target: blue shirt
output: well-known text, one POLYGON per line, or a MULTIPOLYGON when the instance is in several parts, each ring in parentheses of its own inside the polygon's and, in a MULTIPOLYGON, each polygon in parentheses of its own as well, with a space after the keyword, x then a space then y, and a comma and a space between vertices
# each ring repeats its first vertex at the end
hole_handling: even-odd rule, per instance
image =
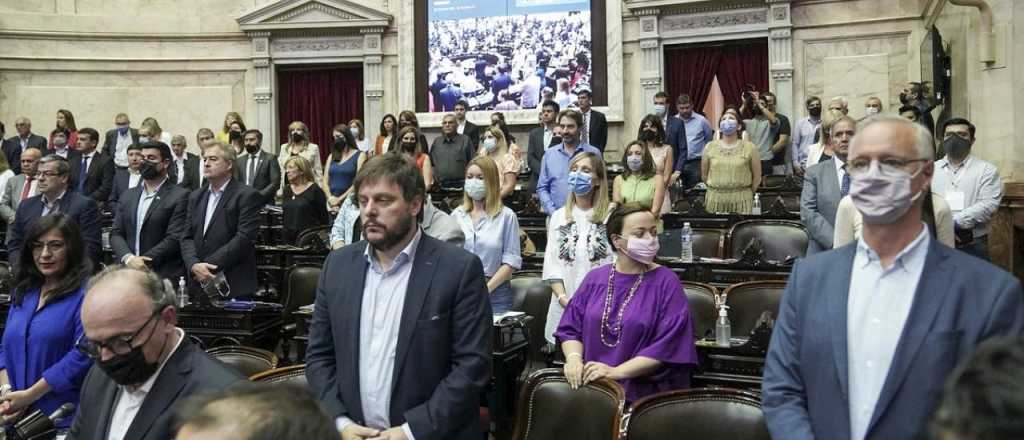
POLYGON ((701 158, 705 146, 709 141, 713 139, 713 130, 706 118, 694 111, 690 119, 679 118, 684 122, 687 144, 687 160, 695 160, 701 158))
POLYGON ((518 231, 519 227, 516 214, 509 207, 503 207, 499 213, 493 216, 483 216, 474 224, 469 212, 460 207, 452 211, 452 215, 460 225, 465 237, 464 249, 478 256, 482 263, 485 276, 492 277, 503 264, 507 264, 515 270, 520 268, 522 264, 518 231))
POLYGON ((544 154, 538 179, 537 192, 541 207, 545 213, 549 215, 565 204, 568 194, 568 183, 569 163, 574 156, 583 152, 589 152, 601 157, 602 153, 596 147, 586 144, 578 144, 571 155, 566 152, 564 142, 547 149, 544 154))
MULTIPOLYGON (((92 364, 88 357, 75 348, 75 343, 84 334, 80 318, 80 311, 85 292, 84 286, 58 301, 47 303, 41 310, 36 310, 40 295, 40 288, 27 292, 20 305, 12 304, 9 312, 0 348, 0 369, 6 369, 13 390, 26 390, 41 378, 45 378, 51 389, 32 405, 30 409, 38 409, 48 416, 66 402, 78 405, 80 389, 85 376, 92 364)), ((71 416, 58 423, 58 427, 63 428, 70 426, 71 416)))

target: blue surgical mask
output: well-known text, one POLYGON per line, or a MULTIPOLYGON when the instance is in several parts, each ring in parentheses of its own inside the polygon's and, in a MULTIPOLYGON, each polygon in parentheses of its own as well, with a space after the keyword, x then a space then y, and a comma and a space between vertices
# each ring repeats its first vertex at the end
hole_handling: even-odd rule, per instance
POLYGON ((482 201, 486 199, 486 186, 483 179, 475 178, 470 178, 465 180, 464 185, 464 189, 467 195, 473 200, 478 201, 482 201))
POLYGON ((485 149, 488 153, 492 152, 496 149, 497 145, 496 139, 494 138, 485 138, 482 142, 482 144, 485 149))
POLYGON ((568 184, 569 188, 574 194, 582 196, 591 192, 593 186, 592 183, 592 178, 590 174, 577 171, 571 171, 568 176, 568 184))
POLYGON ((635 172, 639 171, 643 164, 643 158, 640 156, 636 156, 635 155, 627 157, 627 165, 631 172, 635 172))
POLYGON ((119 135, 124 136, 129 130, 129 125, 125 124, 123 125, 119 125, 117 126, 117 130, 119 135))
POLYGON ((738 122, 734 120, 730 119, 722 119, 720 123, 720 129, 723 134, 728 135, 734 134, 738 128, 738 122))

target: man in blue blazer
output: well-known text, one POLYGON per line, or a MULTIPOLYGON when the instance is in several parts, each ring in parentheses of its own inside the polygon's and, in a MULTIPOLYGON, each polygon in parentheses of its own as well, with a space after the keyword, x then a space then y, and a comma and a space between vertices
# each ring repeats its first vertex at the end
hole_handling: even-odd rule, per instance
POLYGON ((924 127, 893 116, 876 116, 863 123, 850 149, 847 165, 853 179, 850 194, 864 220, 860 242, 803 259, 794 267, 782 299, 765 366, 763 409, 773 438, 797 439, 918 439, 926 436, 926 426, 947 376, 985 340, 1002 335, 1018 335, 1024 328, 1024 292, 1018 279, 988 263, 937 243, 922 221, 922 194, 927 189, 934 171, 931 134, 924 127))
POLYGON ((30 225, 44 215, 59 212, 69 216, 77 223, 81 231, 86 250, 95 267, 99 266, 102 248, 99 212, 95 201, 69 189, 71 177, 70 166, 68 160, 51 153, 39 160, 36 174, 38 195, 22 201, 17 209, 8 240, 8 256, 13 270, 16 264, 20 250, 24 243, 24 234, 30 225))
POLYGON ((343 439, 378 437, 396 439, 438 440, 442 439, 477 440, 483 435, 479 422, 480 393, 490 380, 492 315, 481 263, 474 254, 427 236, 416 224, 425 202, 425 185, 414 165, 397 155, 382 155, 365 162, 353 185, 360 202, 360 215, 366 240, 333 251, 326 259, 318 285, 306 362, 306 374, 311 388, 328 414, 335 418, 343 439))

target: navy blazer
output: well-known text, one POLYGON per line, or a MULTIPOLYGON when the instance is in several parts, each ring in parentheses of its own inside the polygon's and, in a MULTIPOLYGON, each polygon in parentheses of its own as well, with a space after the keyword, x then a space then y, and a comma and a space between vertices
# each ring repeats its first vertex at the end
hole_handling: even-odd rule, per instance
MULTIPOLYGON (((91 259, 94 269, 98 269, 101 258, 102 247, 100 217, 96 201, 74 192, 69 187, 59 202, 60 212, 72 218, 80 228, 85 246, 86 255, 91 259)), ((10 235, 8 239, 8 255, 13 271, 17 263, 20 250, 23 244, 25 234, 31 224, 38 220, 42 215, 43 209, 42 194, 23 200, 19 205, 15 215, 15 220, 10 229, 10 235)))
POLYGON ((682 172, 686 161, 688 145, 685 130, 685 124, 683 120, 674 116, 667 116, 664 129, 666 134, 666 143, 671 146, 673 154, 673 171, 682 172))
MULTIPOLYGON (((414 258, 399 329, 392 383, 389 420, 394 427, 408 422, 416 440, 448 439, 475 440, 480 438, 479 413, 480 393, 490 381, 492 316, 481 263, 475 255, 422 233, 414 258)), ((368 263, 364 254, 368 242, 362 241, 331 252, 324 263, 318 285, 306 359, 306 374, 312 390, 332 418, 346 416, 361 426, 365 424, 359 385, 359 359, 361 307, 368 263)))
POLYGON ((83 195, 101 203, 108 201, 112 192, 115 169, 112 157, 96 151, 89 163, 84 177, 81 171, 83 157, 80 153, 72 158, 69 154, 69 162, 74 190, 78 189, 82 179, 85 179, 83 195))
MULTIPOLYGON (((10 169, 16 174, 21 174, 20 157, 22 150, 19 137, 15 135, 3 141, 2 148, 5 155, 8 161, 10 169)), ((44 156, 49 153, 47 147, 48 143, 46 138, 35 134, 30 134, 26 142, 27 148, 35 148, 40 150, 44 156)))
MULTIPOLYGON (((866 434, 866 439, 916 439, 926 437, 926 424, 939 398, 945 380, 957 364, 966 360, 983 340, 1002 335, 1019 335, 1024 327, 1024 293, 1019 280, 990 264, 931 240, 921 276, 911 308, 866 434)), ((852 269, 857 243, 833 251, 817 254, 800 260, 793 269, 783 295, 765 366, 763 385, 763 408, 772 438, 849 440, 851 431, 849 416, 847 340, 847 303, 852 269)))
MULTIPOLYGON (((208 355, 199 347, 192 343, 187 333, 179 347, 167 360, 125 434, 124 440, 165 440, 174 437, 172 422, 178 403, 193 394, 214 392, 246 379, 234 369, 208 355)), ((119 387, 95 364, 89 371, 82 386, 83 405, 78 406, 67 440, 101 440, 107 438, 116 399, 119 394, 119 387)))
MULTIPOLYGON (((128 168, 116 168, 113 178, 112 188, 108 200, 108 205, 111 211, 116 212, 118 209, 118 205, 121 195, 129 189, 130 179, 130 172, 128 168)), ((139 185, 143 183, 140 175, 139 185)))
MULTIPOLYGON (((185 274, 180 247, 180 241, 184 234, 186 224, 188 191, 168 180, 159 189, 146 212, 139 237, 141 243, 139 255, 153 259, 148 266, 162 278, 169 279, 176 286, 179 278, 185 274)), ((116 261, 120 263, 125 255, 136 254, 137 211, 145 182, 133 188, 125 191, 116 211, 113 225, 110 235, 110 244, 116 261)))
POLYGON ((260 220, 261 197, 257 191, 232 178, 226 185, 212 217, 208 229, 204 235, 204 223, 210 191, 205 187, 193 191, 188 198, 186 226, 181 244, 181 252, 186 271, 190 271, 193 265, 200 262, 210 263, 218 266, 218 271, 223 271, 230 287, 232 297, 253 295, 257 291, 255 247, 258 239, 260 220))

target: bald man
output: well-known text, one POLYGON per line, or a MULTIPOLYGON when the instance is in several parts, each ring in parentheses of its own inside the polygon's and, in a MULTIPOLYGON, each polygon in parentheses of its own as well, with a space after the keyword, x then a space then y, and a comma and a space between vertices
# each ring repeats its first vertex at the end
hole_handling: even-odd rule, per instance
POLYGON ((81 309, 84 338, 77 346, 95 362, 82 384, 82 403, 67 438, 87 440, 165 440, 172 437, 172 412, 179 401, 198 392, 219 390, 245 378, 240 374, 206 354, 201 348, 193 344, 177 324, 175 295, 172 287, 152 272, 120 266, 111 266, 92 279, 81 309))

